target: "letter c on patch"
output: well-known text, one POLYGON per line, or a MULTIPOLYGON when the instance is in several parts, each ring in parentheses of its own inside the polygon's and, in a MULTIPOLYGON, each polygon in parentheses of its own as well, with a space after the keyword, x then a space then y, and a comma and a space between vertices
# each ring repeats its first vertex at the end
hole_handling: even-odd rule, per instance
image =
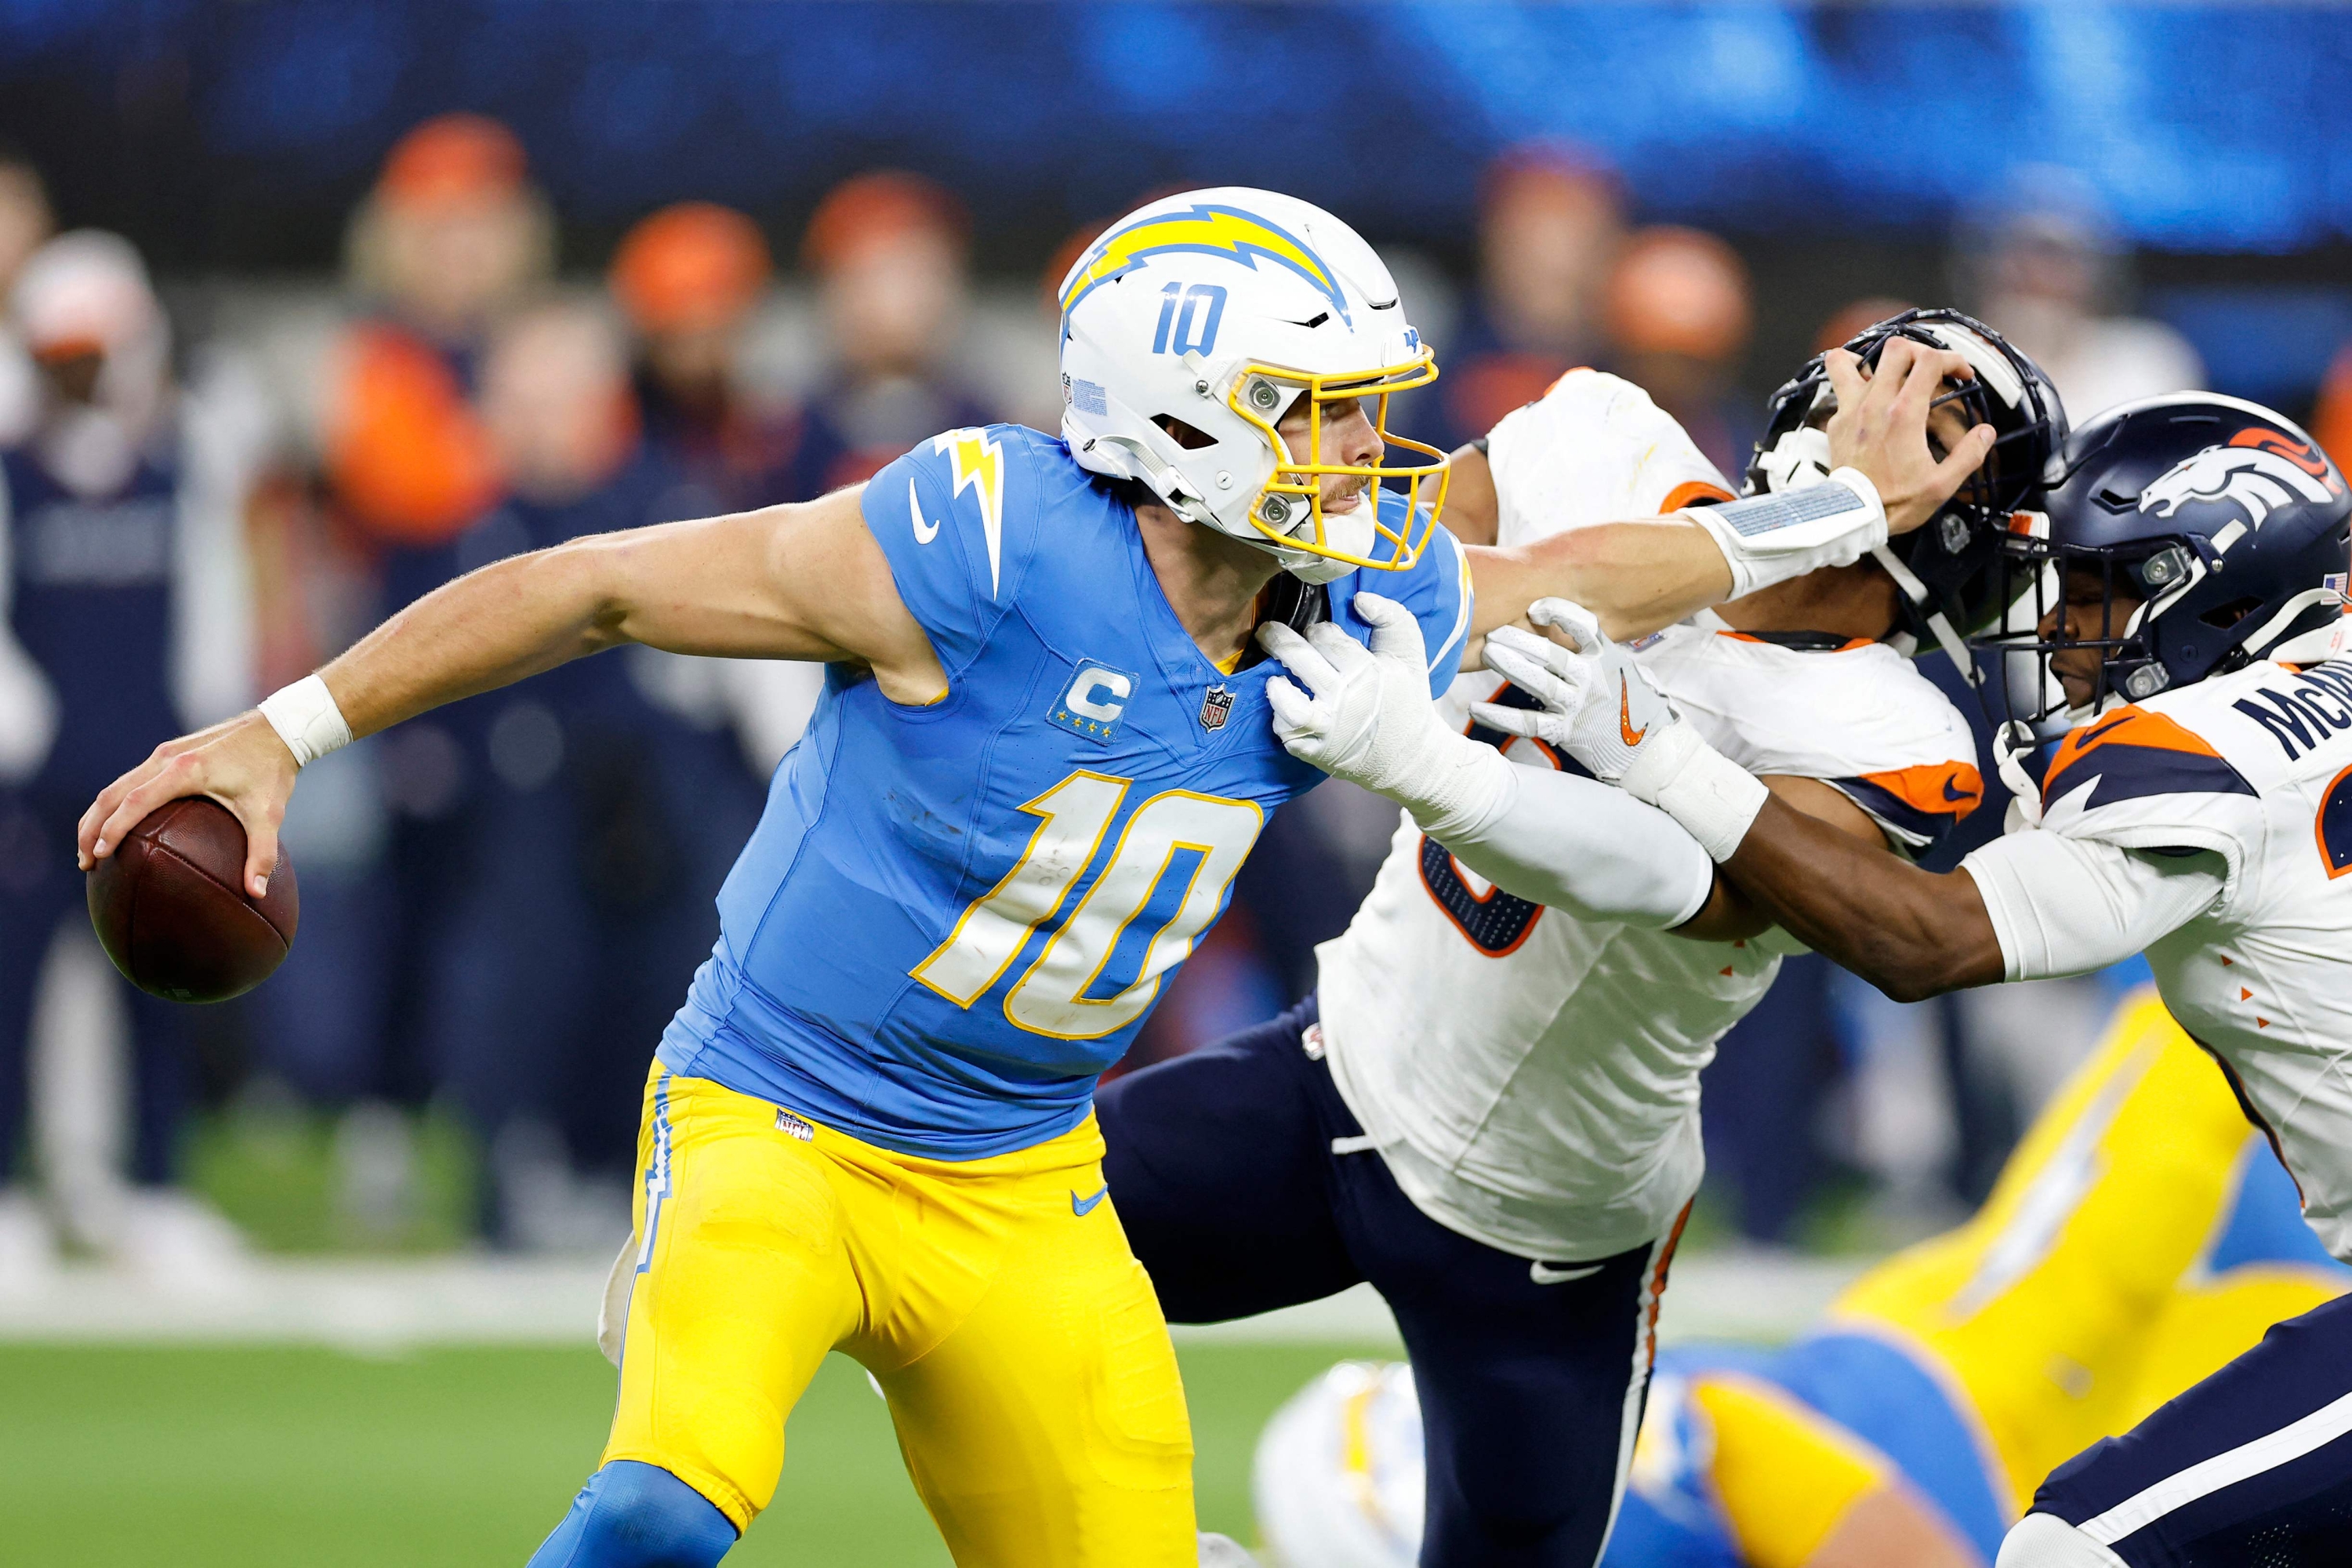
POLYGON ((1068 691, 1065 704, 1071 711, 1106 724, 1121 717, 1125 701, 1132 694, 1133 683, 1127 675, 1096 667, 1087 667, 1081 669, 1068 691), (1096 693, 1108 691, 1111 700, 1098 700, 1096 693))

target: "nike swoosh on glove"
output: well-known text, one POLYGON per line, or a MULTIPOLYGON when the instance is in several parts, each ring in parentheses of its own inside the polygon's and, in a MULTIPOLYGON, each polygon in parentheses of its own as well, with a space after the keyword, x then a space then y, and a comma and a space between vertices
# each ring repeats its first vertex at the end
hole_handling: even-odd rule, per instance
POLYGON ((1294 758, 1387 796, 1410 809, 1426 831, 1454 830, 1484 822, 1508 791, 1507 763, 1494 751, 1446 728, 1429 692, 1427 658, 1418 621, 1402 605, 1370 593, 1357 594, 1352 610, 1372 627, 1369 648, 1329 622, 1315 624, 1305 636, 1277 622, 1259 628, 1259 642, 1295 679, 1272 678, 1266 689, 1276 734, 1294 758))
POLYGON ((1603 637, 1593 616, 1568 601, 1546 598, 1530 606, 1529 620, 1566 631, 1579 645, 1573 651, 1514 627, 1488 634, 1485 661, 1543 704, 1540 711, 1477 704, 1471 710, 1479 722, 1507 732, 1538 738, 1561 750, 1600 779, 1670 815, 1719 864, 1734 856, 1769 795, 1764 784, 1707 745, 1622 647, 1603 637))
POLYGON ((1575 650, 1515 626, 1500 627, 1487 636, 1486 665, 1542 704, 1534 710, 1479 702, 1470 709, 1476 722, 1501 732, 1538 739, 1567 753, 1599 780, 1617 784, 1643 751, 1682 721, 1676 710, 1624 647, 1603 636, 1595 616, 1569 600, 1545 597, 1531 605, 1528 617, 1537 625, 1558 627, 1576 641, 1575 650))

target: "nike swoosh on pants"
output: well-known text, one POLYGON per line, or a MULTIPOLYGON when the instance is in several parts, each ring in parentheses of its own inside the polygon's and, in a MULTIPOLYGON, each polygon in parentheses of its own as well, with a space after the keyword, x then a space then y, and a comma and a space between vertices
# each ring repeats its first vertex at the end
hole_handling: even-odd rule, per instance
POLYGON ((1532 1281, 1538 1285, 1551 1285, 1569 1282, 1588 1278, 1598 1273, 1603 1266, 1600 1264, 1570 1268, 1557 1268, 1538 1261, 1530 1263, 1529 1274, 1532 1281))
POLYGON ((1107 1184, 1103 1188, 1083 1200, 1073 1191, 1070 1195, 1073 1211, 1076 1215, 1083 1217, 1090 1213, 1101 1203, 1108 1193, 1107 1184))

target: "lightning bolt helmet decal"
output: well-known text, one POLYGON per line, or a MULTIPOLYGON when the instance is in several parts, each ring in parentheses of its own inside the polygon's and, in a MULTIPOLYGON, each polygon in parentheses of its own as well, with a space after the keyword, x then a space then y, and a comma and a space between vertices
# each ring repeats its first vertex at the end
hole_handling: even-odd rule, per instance
POLYGON ((1189 252, 1233 258, 1255 268, 1261 257, 1294 272, 1328 299, 1340 321, 1353 324, 1344 290, 1330 268, 1303 240, 1267 220, 1237 207, 1201 203, 1185 211, 1157 214, 1102 237, 1066 281, 1058 302, 1064 317, 1093 289, 1136 268, 1152 256, 1189 252))

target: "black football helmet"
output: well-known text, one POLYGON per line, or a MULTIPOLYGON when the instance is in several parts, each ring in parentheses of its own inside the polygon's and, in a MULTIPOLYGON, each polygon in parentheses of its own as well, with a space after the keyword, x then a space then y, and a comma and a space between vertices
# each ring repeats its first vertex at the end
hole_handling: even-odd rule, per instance
MULTIPOLYGON (((1873 553, 1902 590, 1896 637, 1908 652, 1928 640, 1947 650, 1964 676, 1976 679, 1965 638, 2001 618, 2000 545, 2012 515, 2036 503, 2046 468, 2067 437, 2067 419, 2062 402, 2045 374, 1992 328, 1954 309, 1912 310, 1874 324, 1843 345, 1874 370, 1887 343, 1898 336, 1963 354, 1975 373, 1973 381, 1949 383, 1936 405, 1956 405, 1969 422, 1991 425, 1997 439, 1984 464, 1925 525, 1873 553)), ((1825 426, 1836 405, 1822 356, 1815 356, 1773 395, 1768 407, 1768 424, 1745 476, 1743 494, 1781 490, 1824 478, 1831 464, 1825 426)))
POLYGON ((1976 638, 1979 647, 2000 650, 2011 717, 2040 740, 2053 739, 2115 700, 2136 700, 2267 658, 2319 658, 2342 613, 2352 501, 2344 476, 2303 429, 2271 409, 2210 393, 2183 393, 2124 404, 2091 420, 2064 444, 2043 500, 2043 518, 2027 520, 2000 542, 2004 574, 2017 588, 2010 631, 1976 638), (2068 573, 2095 574, 2101 587, 2103 637, 2065 639, 2061 616, 2068 573), (2105 650, 2088 709, 2070 710, 2049 666, 2053 654, 2089 646, 2105 650), (2119 587, 2141 605, 2117 629, 2110 615, 2119 587))

